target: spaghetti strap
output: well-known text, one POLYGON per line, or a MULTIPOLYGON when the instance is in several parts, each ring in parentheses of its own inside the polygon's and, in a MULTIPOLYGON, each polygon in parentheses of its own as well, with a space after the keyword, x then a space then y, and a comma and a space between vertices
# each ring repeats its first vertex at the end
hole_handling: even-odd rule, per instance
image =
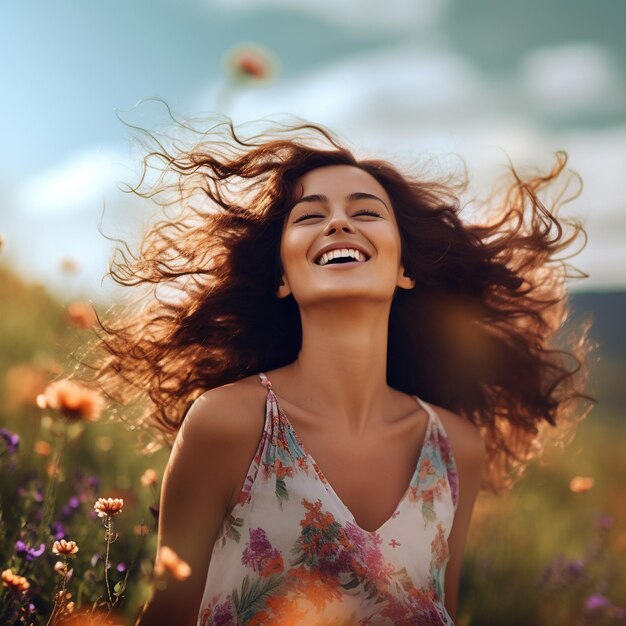
POLYGON ((258 374, 258 375, 261 381, 261 384, 269 390, 273 387, 272 386, 271 382, 268 378, 265 373, 262 372, 258 374))

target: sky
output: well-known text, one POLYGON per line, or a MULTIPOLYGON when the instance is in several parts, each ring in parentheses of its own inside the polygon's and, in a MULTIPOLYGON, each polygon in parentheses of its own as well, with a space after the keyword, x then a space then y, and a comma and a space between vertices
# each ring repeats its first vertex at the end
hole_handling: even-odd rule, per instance
POLYGON ((589 237, 585 249, 570 262, 591 276, 571 283, 571 289, 626 289, 626 37, 626 4, 621 0, 528 0, 524 3, 499 0, 251 0, 114 0, 95 2, 33 0, 1 4, 0 18, 0 233, 5 239, 0 258, 29 278, 59 290, 81 291, 98 300, 119 293, 110 279, 103 279, 115 244, 98 231, 133 243, 154 210, 121 190, 124 184, 137 182, 141 154, 129 123, 156 130, 167 123, 166 107, 148 99, 161 98, 179 118, 207 118, 218 111, 242 123, 269 116, 295 115, 329 126, 365 155, 386 158, 403 166, 433 156, 445 168, 458 167, 459 156, 467 163, 474 190, 487 193, 505 173, 509 156, 517 167, 550 168, 556 150, 567 150, 570 167, 581 175, 584 185, 581 196, 562 210, 563 215, 582 219, 589 237), (271 50, 278 63, 270 84, 226 91, 225 55, 235 46, 252 41, 271 50), (81 269, 70 281, 58 269, 62 258, 73 258, 81 269))

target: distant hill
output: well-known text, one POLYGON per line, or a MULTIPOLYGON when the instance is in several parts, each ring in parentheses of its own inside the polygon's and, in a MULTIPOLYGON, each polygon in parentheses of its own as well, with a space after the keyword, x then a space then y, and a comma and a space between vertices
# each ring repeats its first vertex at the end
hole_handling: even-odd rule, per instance
POLYGON ((598 344, 597 350, 590 360, 591 373, 589 391, 598 398, 598 407, 613 415, 617 419, 624 423, 624 414, 626 410, 626 291, 574 292, 571 295, 572 321, 581 320, 591 316, 592 325, 589 333, 590 339, 598 344))
POLYGON ((581 317, 591 312, 593 323, 590 334, 593 339, 599 342, 602 355, 614 359, 626 361, 626 290, 622 291, 590 292, 573 292, 571 295, 572 311, 575 317, 581 317))

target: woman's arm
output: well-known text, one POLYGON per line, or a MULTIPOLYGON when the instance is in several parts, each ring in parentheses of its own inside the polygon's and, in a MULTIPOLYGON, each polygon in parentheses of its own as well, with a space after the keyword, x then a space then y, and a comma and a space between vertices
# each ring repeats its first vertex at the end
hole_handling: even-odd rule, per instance
POLYGON ((158 548, 166 545, 191 566, 191 575, 182 582, 167 576, 167 586, 153 585, 152 595, 137 623, 137 626, 154 626, 173 623, 179 626, 191 626, 196 624, 213 545, 225 516, 237 482, 242 471, 240 456, 232 453, 241 445, 244 420, 233 416, 232 393, 221 388, 207 392, 194 403, 184 420, 173 447, 163 480, 160 504, 158 539, 158 548))
POLYGON ((482 468, 485 455, 485 445, 478 429, 467 420, 447 411, 448 419, 444 420, 457 467, 459 486, 459 499, 451 532, 448 541, 450 556, 446 569, 445 586, 445 607, 452 619, 456 621, 460 575, 466 539, 475 502, 481 484, 482 468))

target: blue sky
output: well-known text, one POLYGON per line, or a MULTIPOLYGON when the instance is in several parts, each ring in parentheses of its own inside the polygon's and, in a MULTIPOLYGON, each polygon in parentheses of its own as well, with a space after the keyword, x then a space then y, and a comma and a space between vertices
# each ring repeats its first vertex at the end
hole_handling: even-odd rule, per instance
POLYGON ((113 247, 96 229, 104 205, 104 232, 132 241, 151 214, 151 208, 119 192, 119 184, 136 180, 139 156, 129 129, 116 118, 116 109, 129 121, 151 128, 167 121, 163 108, 151 103, 131 111, 137 100, 160 96, 180 117, 211 115, 225 80, 223 57, 231 47, 248 40, 268 46, 280 61, 276 79, 267 87, 242 89, 232 95, 227 111, 238 123, 276 114, 294 114, 324 123, 344 136, 363 153, 383 156, 404 165, 428 153, 453 167, 455 153, 467 160, 477 193, 487 193, 506 165, 502 149, 520 166, 549 166, 555 149, 566 149, 570 155, 570 165, 584 177, 584 193, 563 212, 584 218, 589 234, 588 246, 573 263, 592 275, 572 287, 626 287, 626 185, 623 178, 626 161, 626 4, 621 0, 528 0, 524 2, 485 0, 319 0, 307 3, 301 0, 111 0, 107 3, 36 0, 3 4, 0 10, 0 131, 0 233, 7 237, 2 256, 26 275, 62 288, 57 262, 64 257, 75 258, 82 268, 77 284, 98 299, 113 286, 100 283, 113 247))

